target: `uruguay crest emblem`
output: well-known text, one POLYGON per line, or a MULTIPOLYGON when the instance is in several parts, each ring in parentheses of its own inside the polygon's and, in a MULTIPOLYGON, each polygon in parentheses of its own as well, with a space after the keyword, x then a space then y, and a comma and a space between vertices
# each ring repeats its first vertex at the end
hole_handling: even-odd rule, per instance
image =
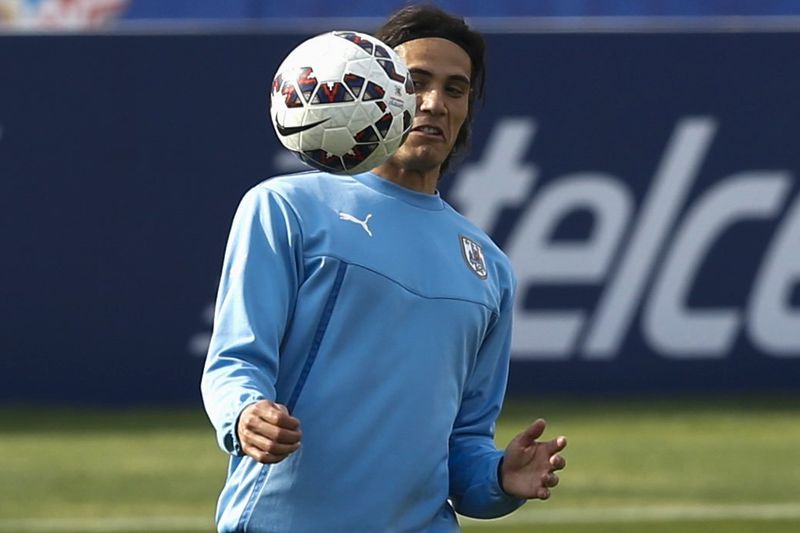
POLYGON ((483 253, 480 245, 466 236, 461 235, 460 240, 462 255, 467 265, 473 273, 483 280, 487 279, 488 274, 483 253))

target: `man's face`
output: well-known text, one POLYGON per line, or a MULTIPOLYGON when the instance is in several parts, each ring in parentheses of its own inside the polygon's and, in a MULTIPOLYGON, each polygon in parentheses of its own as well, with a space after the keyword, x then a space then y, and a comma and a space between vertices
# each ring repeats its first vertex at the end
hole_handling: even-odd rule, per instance
POLYGON ((468 113, 471 67, 470 57, 461 47, 448 40, 440 38, 421 38, 401 44, 395 50, 408 67, 415 85, 417 100, 417 109, 412 128, 405 142, 392 157, 395 163, 407 169, 425 171, 439 167, 449 155, 468 113))

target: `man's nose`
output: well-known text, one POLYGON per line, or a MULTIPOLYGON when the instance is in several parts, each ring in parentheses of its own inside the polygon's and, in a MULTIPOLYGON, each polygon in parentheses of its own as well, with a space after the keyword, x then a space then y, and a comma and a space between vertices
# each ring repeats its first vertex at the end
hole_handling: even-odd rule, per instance
POLYGON ((434 114, 443 114, 446 110, 441 92, 437 89, 430 89, 419 94, 420 101, 418 106, 421 111, 428 112, 434 114))

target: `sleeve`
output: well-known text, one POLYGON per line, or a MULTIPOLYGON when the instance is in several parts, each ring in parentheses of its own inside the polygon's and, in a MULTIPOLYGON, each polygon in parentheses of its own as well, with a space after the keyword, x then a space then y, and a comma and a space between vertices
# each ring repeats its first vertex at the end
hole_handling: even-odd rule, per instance
POLYGON ((450 439, 449 454, 450 499, 459 514, 476 518, 494 518, 505 515, 519 508, 526 500, 507 495, 501 487, 498 473, 500 462, 504 454, 496 448, 494 443, 495 423, 501 409, 507 382, 511 341, 514 282, 512 278, 511 288, 491 329, 486 336, 478 353, 475 366, 468 380, 450 439))
POLYGON ((296 214, 282 197, 263 185, 248 192, 242 200, 234 218, 226 249, 215 309, 214 326, 201 382, 201 391, 206 411, 215 429, 220 447, 231 455, 242 455, 236 429, 239 414, 247 405, 263 399, 274 400, 281 340, 292 313, 302 268, 302 238, 296 214))

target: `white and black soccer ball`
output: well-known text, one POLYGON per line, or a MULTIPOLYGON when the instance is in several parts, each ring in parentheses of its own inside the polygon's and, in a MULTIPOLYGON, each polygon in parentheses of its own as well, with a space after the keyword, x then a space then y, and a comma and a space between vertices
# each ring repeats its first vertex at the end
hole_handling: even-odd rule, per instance
POLYGON ((270 113, 278 138, 285 147, 296 154, 306 163, 320 170, 333 173, 355 174, 369 170, 385 161, 399 148, 411 128, 416 107, 413 82, 404 62, 391 48, 373 36, 353 31, 333 31, 312 38, 300 44, 288 55, 278 69, 272 83, 270 113))

